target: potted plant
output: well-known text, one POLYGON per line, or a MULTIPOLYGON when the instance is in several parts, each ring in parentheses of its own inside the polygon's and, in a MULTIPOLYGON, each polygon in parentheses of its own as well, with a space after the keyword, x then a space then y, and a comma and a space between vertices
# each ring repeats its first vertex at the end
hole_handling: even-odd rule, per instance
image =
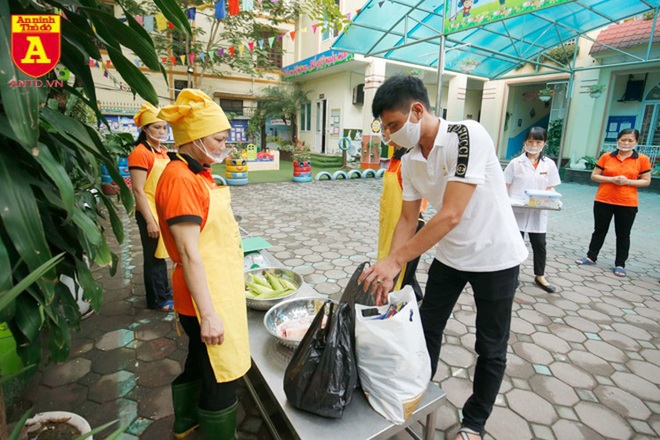
POLYGON ((311 165, 311 155, 310 148, 302 143, 300 143, 293 148, 293 182, 308 182, 312 180, 311 165))
POLYGON ((546 102, 550 101, 550 100, 554 94, 554 89, 547 87, 544 88, 539 90, 538 93, 538 99, 544 102, 546 102))
POLYGON ((581 159, 585 161, 584 163, 586 171, 587 170, 593 170, 595 167, 597 162, 595 157, 591 156, 583 156, 581 159))
POLYGON ((244 145, 238 143, 236 146, 225 160, 226 169, 225 170, 225 176, 227 184, 233 186, 240 186, 248 184, 248 168, 247 151, 244 145))
POLYGON ((465 58, 467 59, 463 59, 460 63, 460 68, 461 72, 468 74, 472 73, 480 63, 476 60, 472 58, 465 58))
POLYGON ((597 98, 601 96, 606 87, 604 84, 593 84, 595 85, 590 85, 587 87, 590 95, 593 98, 597 98))

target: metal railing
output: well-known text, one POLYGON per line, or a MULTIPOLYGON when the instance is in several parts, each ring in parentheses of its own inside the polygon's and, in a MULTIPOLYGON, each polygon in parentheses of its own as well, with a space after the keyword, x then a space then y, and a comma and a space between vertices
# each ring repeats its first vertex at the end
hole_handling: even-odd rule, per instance
MULTIPOLYGON (((660 146, 648 145, 637 145, 636 150, 640 153, 644 154, 648 156, 652 165, 653 165, 660 154, 660 146)), ((601 146, 600 154, 613 151, 617 148, 617 143, 606 143, 601 146)))

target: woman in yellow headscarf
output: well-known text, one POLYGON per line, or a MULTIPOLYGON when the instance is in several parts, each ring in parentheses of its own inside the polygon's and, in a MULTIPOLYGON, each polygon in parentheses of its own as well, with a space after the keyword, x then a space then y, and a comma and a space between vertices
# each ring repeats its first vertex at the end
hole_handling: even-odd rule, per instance
POLYGON ((171 384, 175 416, 174 433, 177 438, 183 438, 199 425, 206 438, 227 440, 235 438, 237 400, 235 393, 237 380, 245 374, 251 365, 248 336, 243 271, 243 254, 239 229, 231 210, 229 187, 216 187, 209 165, 222 162, 229 152, 225 145, 230 129, 229 121, 220 107, 200 90, 184 89, 179 95, 175 105, 164 107, 158 116, 171 124, 178 153, 170 153, 171 161, 163 172, 156 191, 156 202, 162 235, 169 254, 175 265, 172 277, 174 304, 181 324, 189 338, 189 349, 183 373, 171 384))
POLYGON ((167 139, 167 123, 157 117, 159 109, 149 103, 145 103, 135 115, 134 120, 140 131, 135 148, 128 157, 128 164, 136 206, 136 218, 142 243, 144 264, 143 273, 147 305, 150 309, 168 312, 173 310, 172 293, 169 287, 167 267, 165 259, 167 255, 161 238, 155 206, 155 189, 161 174, 169 160, 166 149, 161 143, 167 139))

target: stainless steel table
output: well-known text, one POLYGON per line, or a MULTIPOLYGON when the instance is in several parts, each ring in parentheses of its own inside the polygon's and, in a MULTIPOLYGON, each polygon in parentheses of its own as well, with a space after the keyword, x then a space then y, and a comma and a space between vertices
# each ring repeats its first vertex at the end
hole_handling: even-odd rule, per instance
MULTIPOLYGON (((372 409, 359 389, 354 393, 352 402, 345 410, 342 419, 328 419, 296 409, 288 403, 283 389, 283 378, 285 370, 293 353, 291 349, 280 344, 268 333, 263 324, 264 312, 249 310, 248 316, 250 347, 253 364, 252 370, 260 375, 292 431, 302 440, 339 439, 353 440, 386 439, 405 429, 415 438, 421 439, 409 426, 426 416, 424 438, 430 440, 434 438, 436 411, 445 397, 445 392, 431 382, 418 408, 404 425, 395 425, 388 421, 372 409)), ((245 381, 267 424, 274 438, 280 438, 250 380, 245 375, 245 381)), ((319 296, 312 288, 305 284, 296 297, 319 296)))

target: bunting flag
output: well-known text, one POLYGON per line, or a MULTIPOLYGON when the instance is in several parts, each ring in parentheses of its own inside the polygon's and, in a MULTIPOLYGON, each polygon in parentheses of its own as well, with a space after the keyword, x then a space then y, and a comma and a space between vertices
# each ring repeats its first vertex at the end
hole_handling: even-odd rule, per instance
POLYGON ((210 62, 211 61, 212 62, 214 61, 215 53, 214 51, 210 51, 208 54, 210 62))
POLYGON ((144 26, 146 31, 149 32, 153 32, 154 30, 154 22, 155 20, 153 15, 149 15, 144 17, 144 26))
POLYGON ((173 66, 174 66, 178 65, 176 63, 176 57, 174 56, 171 57, 171 62, 173 66))
POLYGON ((250 42, 248 43, 249 49, 252 52, 254 48, 254 44, 255 44, 254 42, 250 42))
POLYGON ((263 49, 264 41, 265 40, 261 39, 257 42, 258 44, 260 49, 263 49))
POLYGON ((269 37, 268 39, 269 47, 272 47, 273 46, 275 37, 269 37))
POLYGON ((231 56, 235 56, 235 49, 233 46, 229 48, 229 49, 231 56))
POLYGON ((224 55, 224 50, 223 48, 219 48, 217 52, 220 57, 223 57, 224 55))
POLYGON ((244 48, 243 44, 239 44, 239 54, 242 55, 244 51, 244 48))
POLYGON ((105 64, 106 68, 112 67, 111 66, 111 62, 110 60, 106 60, 105 64))
POLYGON ((140 15, 138 15, 134 17, 137 22, 141 25, 144 26, 144 16, 140 15))
POLYGON ((190 64, 191 66, 194 62, 196 53, 195 55, 195 53, 191 53, 188 55, 190 64))
POLYGON ((137 67, 140 67, 141 64, 139 59, 136 59, 134 62, 137 67))
POLYGON ((289 33, 289 34, 291 38, 292 41, 294 41, 296 33, 296 31, 294 30, 289 33))
POLYGON ((314 24, 313 23, 312 28, 314 34, 316 33, 318 24, 314 24))
POLYGON ((231 16, 236 15, 240 13, 240 0, 229 0, 229 15, 231 16))
POLYGON ((285 34, 280 34, 275 37, 279 40, 283 38, 285 34))
POLYGON ((90 59, 89 62, 89 67, 94 67, 95 65, 95 61, 94 59, 90 59))
POLYGON ((106 69, 103 74, 104 77, 107 78, 109 77, 109 73, 106 69))
POLYGON ((352 14, 350 12, 345 15, 348 20, 350 21, 351 19, 352 14))
POLYGON ((225 1, 224 0, 220 0, 215 2, 215 19, 218 20, 226 18, 227 14, 226 13, 225 1))
POLYGON ((199 56, 201 59, 202 63, 205 62, 206 56, 207 55, 203 52, 201 52, 200 51, 199 56))
POLYGON ((168 28, 170 29, 174 29, 175 27, 173 23, 168 21, 167 24, 168 28))
POLYGON ((356 15, 360 13, 361 12, 361 8, 356 10, 356 15))
POLYGON ((181 64, 184 65, 185 65, 185 55, 180 55, 181 64))
POLYGON ((379 1, 381 2, 378 2, 379 7, 382 7, 384 3, 384 1, 379 1))
POLYGON ((242 10, 245 11, 252 11, 254 8, 254 1, 252 0, 242 0, 242 10))
POLYGON ((301 31, 299 32, 303 33, 307 33, 307 27, 305 27, 299 30, 301 31))
POLYGON ((196 17, 196 9, 195 7, 191 7, 186 10, 186 15, 188 19, 194 21, 196 17))
POLYGON ((155 15, 156 27, 159 31, 165 30, 167 27, 167 20, 164 15, 162 13, 155 15))

